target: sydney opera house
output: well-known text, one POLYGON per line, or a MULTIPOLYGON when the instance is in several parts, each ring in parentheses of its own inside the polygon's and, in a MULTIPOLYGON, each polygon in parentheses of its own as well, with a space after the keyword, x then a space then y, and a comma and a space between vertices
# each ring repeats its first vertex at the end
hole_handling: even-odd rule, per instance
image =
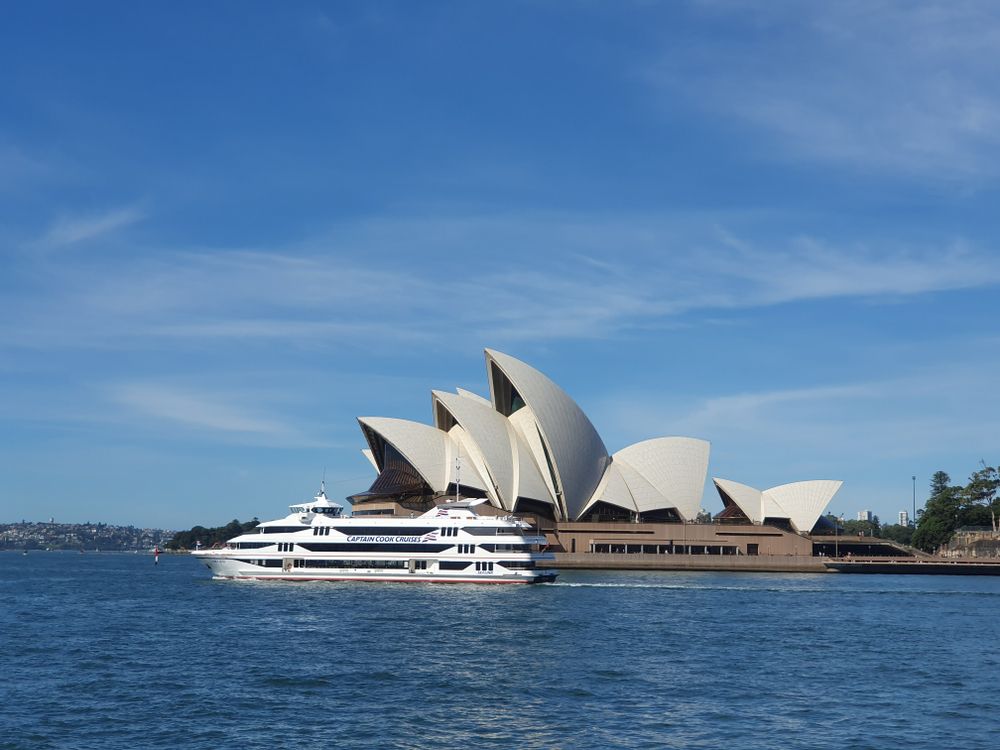
POLYGON ((485 353, 489 399, 459 388, 456 392, 432 391, 433 424, 383 417, 358 418, 368 447, 364 452, 378 473, 369 490, 350 497, 356 515, 399 515, 422 511, 455 495, 486 497, 496 513, 515 513, 535 519, 550 533, 554 547, 567 553, 618 554, 813 555, 807 535, 813 531, 842 482, 829 480, 801 481, 761 491, 727 479, 713 479, 725 509, 710 523, 697 523, 709 465, 710 443, 693 437, 654 437, 610 453, 587 415, 557 384, 533 367, 507 354, 487 349, 485 353))

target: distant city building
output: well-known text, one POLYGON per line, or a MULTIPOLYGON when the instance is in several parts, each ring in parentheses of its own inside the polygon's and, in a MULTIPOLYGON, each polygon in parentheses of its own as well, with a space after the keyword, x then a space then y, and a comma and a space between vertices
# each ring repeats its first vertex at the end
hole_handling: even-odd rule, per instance
POLYGON ((898 524, 902 526, 909 526, 909 515, 908 511, 904 510, 898 513, 898 524))
POLYGON ((872 511, 868 510, 862 510, 857 513, 857 521, 867 521, 869 522, 873 520, 873 515, 872 511))
POLYGON ((49 523, 43 522, 0 523, 0 549, 79 549, 130 550, 149 549, 163 544, 174 536, 174 532, 159 529, 118 526, 103 524, 57 524, 50 519, 49 523))

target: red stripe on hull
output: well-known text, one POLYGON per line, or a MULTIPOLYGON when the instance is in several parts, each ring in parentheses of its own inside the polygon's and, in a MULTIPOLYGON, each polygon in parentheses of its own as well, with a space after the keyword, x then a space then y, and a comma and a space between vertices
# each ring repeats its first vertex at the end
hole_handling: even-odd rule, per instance
POLYGON ((220 576, 230 580, 248 580, 263 581, 312 582, 320 581, 329 582, 351 582, 404 583, 462 583, 485 584, 509 584, 526 585, 536 583, 536 580, 521 581, 515 580, 455 579, 406 579, 364 578, 357 577, 347 578, 266 577, 248 576, 220 576))

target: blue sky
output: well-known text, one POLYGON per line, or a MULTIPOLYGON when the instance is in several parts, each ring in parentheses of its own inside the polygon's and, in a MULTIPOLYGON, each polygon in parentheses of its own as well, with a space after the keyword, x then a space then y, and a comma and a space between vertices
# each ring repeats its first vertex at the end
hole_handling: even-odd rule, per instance
MULTIPOLYGON (((450 3, 21 3, 6 9, 0 42, 0 521, 48 518, 179 527, 274 515, 312 493, 324 472, 335 497, 366 488, 372 477, 355 416, 393 416, 429 421, 431 388, 486 390, 482 348, 494 347, 530 362, 562 385, 590 416, 611 450, 657 435, 690 435, 712 441, 711 474, 763 488, 810 477, 846 480, 830 510, 849 515, 870 508, 886 520, 911 504, 911 475, 917 475, 918 505, 936 469, 960 479, 998 457, 1000 97, 1000 13, 991 2, 706 2, 450 3)), ((716 512, 722 503, 707 491, 704 506, 716 512)))

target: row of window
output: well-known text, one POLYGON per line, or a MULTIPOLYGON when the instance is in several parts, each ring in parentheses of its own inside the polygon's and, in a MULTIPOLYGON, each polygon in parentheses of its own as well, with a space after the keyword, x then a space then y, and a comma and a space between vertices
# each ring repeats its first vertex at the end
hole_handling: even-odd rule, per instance
POLYGON ((483 544, 479 546, 484 550, 490 552, 521 552, 528 551, 538 545, 497 544, 483 544))
POLYGON ((522 535, 522 530, 515 527, 485 527, 474 526, 470 527, 466 527, 462 530, 471 535, 480 536, 515 535, 522 535))
POLYGON ((281 542, 277 544, 278 552, 289 552, 293 551, 294 546, 294 542, 281 542))
MULTIPOLYGON (((293 568, 362 569, 403 569, 412 563, 412 570, 427 570, 432 560, 369 560, 305 559, 297 558, 292 561, 293 568)), ((439 571, 458 571, 467 569, 471 564, 466 561, 445 560, 438 563, 439 571)), ((536 568, 533 561, 502 561, 497 563, 510 570, 528 570, 536 568)), ((264 567, 280 567, 283 561, 276 559, 248 559, 240 561, 264 567)), ((493 572, 494 562, 480 561, 475 563, 475 570, 479 572, 493 572)))
MULTIPOLYGON (((443 527, 439 529, 431 527, 368 527, 358 526, 354 527, 312 526, 312 532, 313 536, 330 536, 331 529, 345 535, 360 536, 421 536, 438 530, 441 537, 453 537, 458 535, 459 531, 463 531, 473 536, 522 535, 521 529, 502 527, 498 528, 490 527, 466 527, 462 529, 455 527, 443 527)), ((306 530, 300 526, 260 526, 258 532, 262 534, 285 533, 296 533, 306 530)))
POLYGON ((739 555, 739 549, 734 545, 675 544, 621 544, 605 543, 605 544, 591 544, 591 552, 598 553, 629 554, 670 554, 711 555, 739 555))
POLYGON ((262 567, 281 567, 282 563, 281 559, 238 559, 237 561, 256 565, 262 567))
POLYGON ((400 560, 314 560, 294 559, 293 564, 295 568, 303 568, 372 569, 401 569, 406 567, 406 561, 400 560))

